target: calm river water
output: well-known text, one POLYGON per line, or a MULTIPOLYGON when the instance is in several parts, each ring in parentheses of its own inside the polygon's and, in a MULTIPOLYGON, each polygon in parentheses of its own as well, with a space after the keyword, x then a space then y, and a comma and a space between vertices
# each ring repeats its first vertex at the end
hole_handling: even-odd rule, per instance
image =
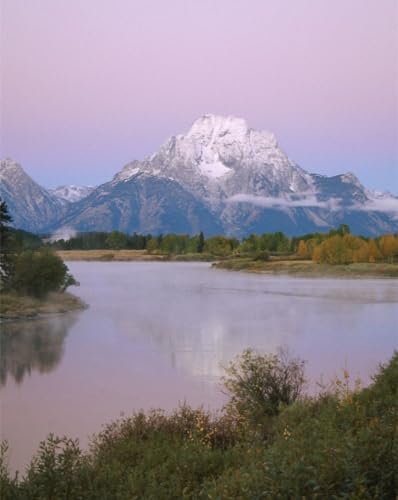
POLYGON ((2 330, 13 330, 12 340, 2 341, 0 358, 1 436, 9 441, 11 467, 23 469, 41 440, 50 432, 79 438, 84 445, 91 434, 100 430, 102 424, 141 408, 173 408, 185 400, 194 405, 202 404, 207 408, 219 408, 225 400, 219 385, 222 366, 248 346, 272 353, 280 346, 288 346, 292 353, 306 360, 310 391, 314 391, 318 380, 328 381, 346 367, 354 377, 359 376, 367 382, 379 363, 387 360, 398 346, 398 280, 308 279, 264 276, 215 270, 203 263, 98 263, 72 262, 68 266, 82 286, 71 290, 91 306, 86 311, 23 323, 3 324, 2 330))

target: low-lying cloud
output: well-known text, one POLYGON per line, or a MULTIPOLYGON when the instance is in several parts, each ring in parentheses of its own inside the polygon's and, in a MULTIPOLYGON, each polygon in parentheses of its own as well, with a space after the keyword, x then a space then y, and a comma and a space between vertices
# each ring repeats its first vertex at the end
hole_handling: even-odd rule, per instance
POLYGON ((50 242, 55 242, 60 240, 64 240, 66 241, 76 236, 77 232, 73 228, 69 227, 62 227, 52 234, 49 239, 50 242))
POLYGON ((359 210, 387 212, 394 212, 398 213, 398 199, 393 197, 389 198, 382 198, 370 200, 362 205, 355 205, 355 209, 359 210))
MULTIPOLYGON (((341 199, 333 197, 322 201, 317 199, 315 193, 303 193, 299 195, 291 195, 286 198, 278 197, 269 197, 246 194, 237 194, 228 198, 227 202, 232 203, 247 203, 266 208, 276 208, 280 209, 287 208, 319 208, 326 209, 330 211, 336 211, 342 209, 341 199)), ((350 205, 346 205, 344 209, 369 212, 381 212, 391 214, 394 218, 398 218, 398 198, 391 196, 370 199, 363 203, 354 203, 350 205)))
POLYGON ((398 219, 398 198, 393 197, 379 198, 375 198, 370 200, 363 204, 358 204, 352 205, 352 209, 360 211, 373 212, 379 212, 388 213, 393 215, 394 219, 398 219))
POLYGON ((309 194, 294 195, 287 198, 275 197, 268 197, 245 194, 237 194, 228 198, 227 202, 232 203, 247 203, 266 208, 296 208, 300 207, 305 208, 322 208, 330 210, 336 210, 340 208, 340 200, 336 198, 331 198, 325 201, 317 200, 316 196, 313 193, 309 194))

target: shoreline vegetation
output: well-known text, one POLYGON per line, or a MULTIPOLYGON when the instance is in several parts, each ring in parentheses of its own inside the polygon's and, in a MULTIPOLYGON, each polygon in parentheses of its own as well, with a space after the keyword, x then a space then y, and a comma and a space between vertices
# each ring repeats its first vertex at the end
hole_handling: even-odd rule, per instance
POLYGON ((235 271, 241 271, 259 274, 274 275, 284 275, 300 277, 321 278, 398 278, 398 264, 394 263, 354 263, 342 265, 343 264, 323 264, 308 260, 288 259, 290 260, 274 258, 264 262, 249 258, 234 258, 218 262, 211 264, 214 268, 235 271))
POLYGON ((0 489, 3 500, 42 499, 155 499, 183 498, 190 499, 309 498, 395 499, 398 488, 398 441, 397 428, 398 406, 398 352, 394 353, 389 362, 381 366, 368 387, 362 388, 360 382, 352 379, 346 370, 327 386, 322 386, 319 395, 310 397, 304 394, 304 362, 283 350, 275 354, 264 354, 248 349, 227 366, 222 382, 230 401, 216 414, 184 404, 169 414, 161 410, 142 411, 107 424, 100 433, 92 437, 88 449, 83 449, 77 439, 50 435, 40 445, 24 473, 15 475, 8 469, 9 445, 4 440, 0 446, 0 489))
POLYGON ((265 261, 255 257, 245 256, 228 256, 222 257, 206 253, 167 254, 151 253, 145 250, 97 250, 57 250, 57 255, 65 261, 127 262, 211 262, 213 268, 236 271, 242 271, 261 274, 274 275, 284 275, 302 277, 315 277, 368 278, 398 278, 398 263, 379 262, 371 263, 331 264, 325 264, 303 259, 298 259, 293 256, 271 256, 265 261))
POLYGON ((48 314, 64 313, 70 311, 87 307, 80 298, 65 292, 68 287, 79 285, 61 258, 36 235, 19 230, 15 230, 10 226, 12 219, 6 203, 0 199, 0 321, 27 319, 48 314))
POLYGON ((159 262, 164 261, 196 261, 213 262, 220 259, 216 256, 209 253, 189 253, 179 254, 157 253, 151 253, 146 250, 130 250, 126 249, 118 250, 94 249, 92 250, 59 250, 55 252, 63 261, 97 261, 102 262, 120 261, 124 262, 133 261, 155 261, 159 262))
POLYGON ((366 237, 352 235, 348 226, 342 223, 337 229, 333 229, 326 233, 309 233, 301 236, 289 237, 281 232, 253 234, 241 239, 222 236, 205 237, 202 231, 198 235, 178 234, 153 235, 149 234, 129 234, 118 231, 78 233, 66 240, 62 239, 54 241, 50 239, 44 240, 65 261, 139 261, 212 262, 215 268, 269 274, 311 277, 379 278, 383 277, 398 278, 398 234, 387 234, 376 237, 366 237))
POLYGON ((39 298, 25 295, 21 295, 11 292, 9 293, 2 293, 0 304, 0 321, 13 321, 29 319, 35 319, 45 315, 58 314, 85 309, 89 306, 83 302, 79 297, 67 292, 54 292, 50 293, 44 298, 39 298))

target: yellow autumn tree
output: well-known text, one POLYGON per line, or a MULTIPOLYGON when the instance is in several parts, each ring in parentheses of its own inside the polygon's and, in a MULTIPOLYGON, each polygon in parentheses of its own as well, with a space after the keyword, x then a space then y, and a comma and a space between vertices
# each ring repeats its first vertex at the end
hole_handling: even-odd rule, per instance
POLYGON ((391 234, 380 237, 379 246, 382 257, 391 262, 393 261, 395 255, 398 254, 398 237, 391 234))
POLYGON ((335 235, 328 238, 319 245, 315 247, 312 253, 313 261, 330 264, 349 264, 353 262, 368 262, 369 254, 367 242, 357 237, 350 234, 343 235, 335 235))
POLYGON ((382 256, 380 251, 374 239, 370 239, 368 243, 368 251, 369 253, 368 258, 368 262, 373 263, 381 259, 382 256))
POLYGON ((300 258, 305 259, 309 257, 309 254, 307 245, 305 241, 300 239, 297 252, 297 256, 300 258))
POLYGON ((321 252, 320 245, 318 245, 314 247, 312 251, 312 260, 315 262, 319 263, 321 260, 321 252))
POLYGON ((360 241, 357 248, 353 250, 352 257, 353 257, 353 261, 354 263, 365 262, 369 262, 369 244, 365 241, 360 241))
POLYGON ((339 235, 336 235, 329 238, 322 242, 319 246, 319 262, 323 263, 334 264, 344 264, 346 259, 345 255, 345 251, 343 237, 339 235))

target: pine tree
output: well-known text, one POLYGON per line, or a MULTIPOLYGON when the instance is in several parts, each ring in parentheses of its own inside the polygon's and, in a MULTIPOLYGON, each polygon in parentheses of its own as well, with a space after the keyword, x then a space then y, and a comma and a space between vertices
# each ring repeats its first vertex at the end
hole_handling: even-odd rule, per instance
POLYGON ((197 251, 198 253, 202 253, 204 249, 205 241, 203 232, 201 231, 199 235, 199 237, 197 247, 197 251))
POLYGON ((13 259, 12 238, 12 234, 8 225, 12 222, 12 218, 8 211, 8 208, 6 202, 0 200, 0 287, 7 287, 12 277, 14 265, 13 259))

